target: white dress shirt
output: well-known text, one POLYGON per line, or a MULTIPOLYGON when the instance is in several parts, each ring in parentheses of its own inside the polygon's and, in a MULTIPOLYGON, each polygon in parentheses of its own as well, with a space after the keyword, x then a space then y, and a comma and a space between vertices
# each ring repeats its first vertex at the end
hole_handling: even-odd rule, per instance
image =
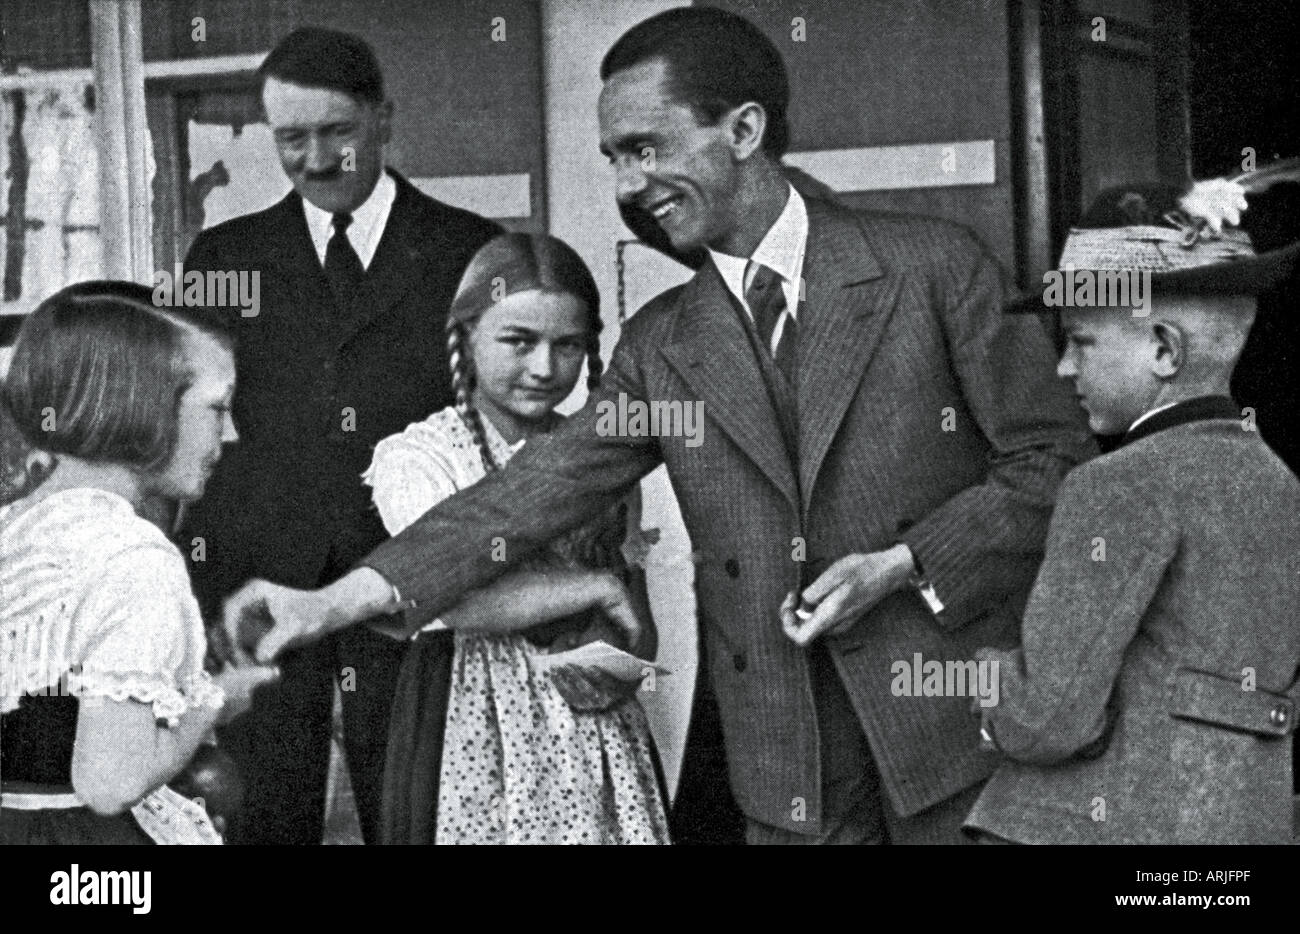
POLYGON ((750 258, 735 257, 712 250, 708 251, 724 282, 753 320, 753 314, 745 299, 746 271, 751 261, 767 266, 782 276, 786 306, 773 330, 770 351, 774 354, 784 330, 786 320, 792 317, 796 319, 801 290, 801 278, 808 233, 808 216, 804 198, 790 186, 788 199, 781 214, 766 234, 750 258))
MULTIPOLYGON (((751 260, 771 268, 782 276, 787 306, 773 331, 770 349, 774 356, 787 319, 792 317, 796 320, 802 288, 801 280, 808 235, 808 216, 805 201, 791 186, 789 196, 784 209, 750 258, 733 257, 710 249, 709 253, 728 288, 753 319, 752 311, 744 299, 747 269, 751 260)), ((910 582, 933 614, 943 613, 945 607, 931 583, 923 577, 914 576, 910 582)))
MULTIPOLYGON (((345 234, 359 258, 364 268, 368 269, 381 239, 397 193, 396 185, 391 176, 383 172, 367 200, 352 213, 352 221, 345 234)), ((315 250, 323 267, 328 244, 333 232, 333 215, 303 198, 304 212, 315 250)))

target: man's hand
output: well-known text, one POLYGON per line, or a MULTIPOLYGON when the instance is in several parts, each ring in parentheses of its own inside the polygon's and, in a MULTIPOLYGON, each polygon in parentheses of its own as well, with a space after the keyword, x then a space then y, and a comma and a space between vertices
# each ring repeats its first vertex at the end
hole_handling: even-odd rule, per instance
POLYGON ((903 543, 886 550, 867 554, 851 554, 835 562, 802 592, 802 600, 815 608, 810 617, 804 620, 799 619, 796 610, 800 595, 792 590, 780 608, 783 630, 798 646, 805 647, 822 635, 837 635, 847 631, 859 618, 886 596, 904 587, 916 569, 910 549, 903 543))
POLYGON ((299 590, 261 580, 252 580, 227 599, 224 606, 224 626, 228 641, 242 660, 255 655, 257 662, 268 662, 285 648, 313 641, 326 633, 325 623, 329 608, 321 599, 321 592, 299 590))
POLYGON ((624 583, 612 574, 602 574, 599 580, 600 596, 593 605, 599 612, 599 622, 606 627, 613 626, 617 631, 617 636, 606 637, 606 641, 620 648, 629 648, 639 646, 642 634, 642 626, 629 590, 624 583))
POLYGON ((397 611, 393 588, 379 573, 368 567, 359 567, 321 590, 313 591, 300 590, 255 579, 246 584, 226 601, 224 607, 224 627, 230 640, 242 655, 255 650, 257 661, 268 662, 286 648, 312 642, 331 632, 377 615, 397 611))

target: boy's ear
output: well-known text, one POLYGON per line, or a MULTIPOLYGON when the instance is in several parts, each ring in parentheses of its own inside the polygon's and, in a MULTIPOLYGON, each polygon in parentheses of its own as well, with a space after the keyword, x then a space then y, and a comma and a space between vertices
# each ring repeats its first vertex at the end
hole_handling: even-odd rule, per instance
POLYGON ((1162 320, 1152 321, 1151 330, 1155 352, 1152 367, 1153 374, 1162 379, 1172 378, 1184 367, 1186 356, 1186 338, 1182 331, 1173 323, 1162 320))

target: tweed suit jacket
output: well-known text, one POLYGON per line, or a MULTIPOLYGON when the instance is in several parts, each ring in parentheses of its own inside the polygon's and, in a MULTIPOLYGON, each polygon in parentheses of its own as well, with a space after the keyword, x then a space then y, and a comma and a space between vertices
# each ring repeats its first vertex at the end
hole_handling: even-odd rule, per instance
POLYGON ((1300 645, 1300 484, 1255 432, 1244 431, 1239 416, 1179 424, 1142 438, 1073 471, 1062 487, 1044 562, 1025 613, 1022 649, 981 653, 1000 664, 1000 703, 985 713, 988 729, 1009 760, 991 777, 966 825, 1025 843, 1291 843, 1291 745, 1286 735, 1295 723, 1300 645), (1105 751, 1086 759, 1079 752, 1101 743, 1105 751))
POLYGON ((733 791, 741 810, 756 820, 802 833, 817 833, 821 818, 819 745, 807 656, 781 632, 778 609, 785 595, 848 553, 877 551, 901 540, 910 544, 948 608, 936 618, 913 591, 891 595, 830 646, 897 811, 914 813, 986 777, 996 760, 977 749, 978 732, 963 698, 897 698, 890 695, 890 663, 913 656, 969 658, 982 643, 1009 644, 1038 563, 1057 485, 1067 470, 1095 450, 1078 408, 1053 371, 1052 352, 1040 322, 1002 314, 1003 285, 996 265, 971 233, 942 221, 855 212, 811 201, 797 352, 798 465, 792 464, 739 311, 711 262, 690 281, 650 302, 625 327, 600 391, 555 434, 530 442, 505 470, 435 508, 364 560, 421 605, 420 613, 435 612, 504 569, 489 553, 494 536, 504 538, 511 560, 597 512, 659 463, 665 462, 695 551, 699 615, 722 719, 733 791), (622 395, 629 401, 703 402, 704 433, 700 444, 683 437, 603 436, 598 412, 622 395))
POLYGON ((219 309, 235 332, 237 380, 232 412, 241 440, 227 449, 202 499, 189 509, 184 541, 201 535, 206 541, 206 561, 191 562, 195 586, 208 612, 250 575, 305 588, 326 583, 387 536, 360 479, 377 441, 451 402, 444 329, 448 307, 472 253, 501 230, 495 223, 425 196, 394 171, 397 194, 362 288, 351 310, 337 308, 309 234, 300 196, 293 191, 271 208, 223 223, 201 233, 186 258, 185 269, 259 272, 261 309, 255 317, 242 317, 237 309, 219 309))

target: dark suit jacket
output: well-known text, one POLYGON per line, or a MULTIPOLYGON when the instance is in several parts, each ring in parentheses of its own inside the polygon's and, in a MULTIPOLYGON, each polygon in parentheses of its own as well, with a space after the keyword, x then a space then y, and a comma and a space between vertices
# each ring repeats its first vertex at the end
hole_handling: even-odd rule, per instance
POLYGON ((941 221, 852 212, 809 200, 810 229, 805 262, 806 302, 800 310, 798 357, 799 457, 797 481, 741 318, 712 262, 688 283, 655 299, 627 323, 600 391, 555 434, 532 442, 502 471, 436 507, 364 561, 421 604, 420 614, 435 612, 503 570, 489 546, 500 535, 512 561, 603 508, 638 478, 665 461, 696 553, 699 614, 725 734, 731 782, 739 806, 753 819, 797 832, 817 832, 821 807, 818 735, 807 656, 781 632, 778 609, 785 595, 847 553, 876 551, 902 539, 913 549, 948 608, 936 619, 912 591, 891 595, 830 646, 895 808, 913 814, 988 776, 996 757, 978 752, 978 731, 965 698, 901 698, 890 695, 892 661, 924 657, 969 659, 980 645, 1013 643, 1021 607, 1039 562, 1057 485, 1067 470, 1095 452, 1081 412, 1053 369, 1052 352, 1040 321, 1002 314, 1003 283, 995 263, 970 232, 941 221), (631 400, 704 402, 704 442, 689 446, 685 437, 603 437, 598 414, 622 393, 631 400), (795 561, 797 537, 806 542, 806 562, 795 561))
POLYGON ((237 335, 237 383, 233 415, 241 440, 227 451, 203 497, 189 512, 184 543, 199 535, 206 539, 206 562, 191 562, 197 590, 209 611, 244 579, 254 575, 293 586, 314 587, 326 582, 387 536, 359 477, 369 463, 375 442, 450 403, 451 395, 444 328, 447 311, 463 270, 474 251, 501 230, 495 223, 424 196, 396 172, 397 194, 361 294, 350 313, 337 309, 309 234, 300 198, 295 192, 265 211, 234 219, 202 232, 188 254, 185 269, 260 272, 260 313, 243 318, 237 309, 223 309, 237 335))
POLYGON ((984 713, 991 733, 1010 759, 989 780, 967 824, 1022 843, 1231 844, 1291 842, 1291 748, 1285 737, 1295 726, 1300 687, 1295 681, 1300 660, 1300 484, 1255 432, 1244 431, 1239 416, 1179 424, 1142 438, 1073 471, 1063 484, 1041 569, 1023 623, 1023 649, 982 653, 1000 666, 1000 700, 984 713), (1080 757, 1081 750, 1104 741, 1101 756, 1080 757))

